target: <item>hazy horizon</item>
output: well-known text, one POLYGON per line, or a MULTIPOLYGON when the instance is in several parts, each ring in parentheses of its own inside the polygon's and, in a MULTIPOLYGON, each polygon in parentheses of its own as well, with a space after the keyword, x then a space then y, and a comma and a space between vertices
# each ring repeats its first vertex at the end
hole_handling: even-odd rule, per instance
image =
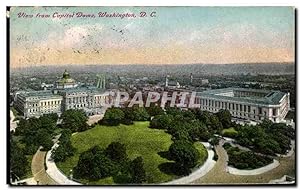
POLYGON ((150 65, 145 64, 133 65, 87 65, 84 66, 80 65, 61 65, 39 66, 20 68, 12 68, 10 71, 11 74, 25 74, 34 75, 37 73, 46 75, 52 73, 56 73, 59 77, 66 68, 71 75, 77 73, 103 73, 112 74, 112 73, 120 75, 128 73, 132 74, 145 75, 159 75, 164 76, 168 74, 175 75, 188 75, 192 73, 196 75, 228 75, 253 74, 279 75, 284 74, 295 74, 295 64, 291 63, 270 63, 266 64, 262 63, 251 64, 243 63, 238 64, 173 64, 169 65, 163 64, 150 65))

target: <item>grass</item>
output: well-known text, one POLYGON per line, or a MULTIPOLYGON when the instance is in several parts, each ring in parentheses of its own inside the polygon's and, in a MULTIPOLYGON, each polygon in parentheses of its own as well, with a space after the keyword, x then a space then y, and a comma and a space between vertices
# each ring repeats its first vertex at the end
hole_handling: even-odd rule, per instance
MULTIPOLYGON (((171 180, 173 177, 163 173, 158 169, 158 165, 162 163, 167 162, 168 160, 159 156, 157 152, 163 151, 167 151, 172 142, 171 140, 171 136, 162 130, 148 128, 150 122, 136 122, 132 125, 122 125, 114 127, 110 126, 97 126, 89 130, 82 132, 76 134, 72 136, 71 141, 73 145, 77 150, 74 156, 69 158, 63 163, 58 163, 57 165, 65 174, 69 175, 69 171, 77 165, 78 160, 81 153, 96 145, 105 148, 112 142, 117 141, 125 144, 130 159, 133 159, 139 156, 143 156, 145 170, 146 170, 149 181, 154 183, 171 180)), ((109 184, 114 182, 105 178, 93 183, 102 184, 109 184)))
MULTIPOLYGON (((64 162, 57 163, 58 168, 63 171, 66 175, 70 175, 70 170, 74 168, 77 164, 80 154, 85 151, 96 145, 105 148, 112 142, 117 141, 125 144, 129 158, 132 159, 142 155, 144 162, 144 167, 146 171, 147 179, 148 183, 160 183, 172 180, 178 176, 172 174, 168 174, 161 171, 158 166, 164 163, 171 162, 165 158, 161 157, 158 153, 167 151, 172 143, 171 136, 162 130, 149 128, 149 122, 134 122, 134 125, 122 125, 114 127, 112 126, 102 126, 98 125, 92 129, 82 132, 76 134, 71 137, 71 141, 74 147, 77 149, 75 155, 69 158, 64 162)), ((83 183, 94 184, 114 184, 112 177, 111 177, 93 181, 82 181, 83 183)), ((200 143, 196 143, 195 147, 199 150, 200 154, 206 156, 201 158, 198 165, 203 164, 207 157, 207 152, 204 146, 200 143)))
POLYGON ((231 128, 225 129, 222 130, 222 135, 228 137, 232 137, 230 138, 236 137, 237 133, 238 135, 238 131, 236 131, 233 127, 229 127, 231 128))
POLYGON ((204 145, 199 142, 195 142, 197 143, 194 143, 195 148, 199 151, 200 157, 200 159, 199 159, 196 167, 203 165, 206 160, 208 157, 208 153, 204 145))

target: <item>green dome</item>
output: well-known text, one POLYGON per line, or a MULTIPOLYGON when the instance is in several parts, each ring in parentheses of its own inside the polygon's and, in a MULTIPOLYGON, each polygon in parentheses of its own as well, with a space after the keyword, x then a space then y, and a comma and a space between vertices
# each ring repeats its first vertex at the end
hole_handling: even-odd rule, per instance
POLYGON ((65 72, 63 74, 63 78, 66 79, 70 78, 70 76, 68 72, 67 71, 66 69, 65 72))

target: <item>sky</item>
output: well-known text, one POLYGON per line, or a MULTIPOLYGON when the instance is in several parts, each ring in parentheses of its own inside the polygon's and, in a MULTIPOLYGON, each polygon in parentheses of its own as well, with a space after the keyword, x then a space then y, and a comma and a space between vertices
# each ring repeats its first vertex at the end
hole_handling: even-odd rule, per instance
POLYGON ((208 64, 248 63, 289 62, 294 62, 294 35, 295 28, 294 7, 12 7, 9 14, 10 20, 10 64, 12 68, 47 65, 58 65, 77 64, 81 65, 102 64, 193 64, 197 63, 208 64), (135 14, 137 17, 98 17, 99 12, 110 14, 135 14), (92 18, 75 17, 78 12, 96 16, 92 18), (52 15, 63 15, 75 13, 74 17, 58 18, 52 15), (140 12, 147 12, 147 17, 140 17, 140 12), (50 16, 42 18, 36 14, 50 16), (149 16, 153 12, 152 17, 149 16))

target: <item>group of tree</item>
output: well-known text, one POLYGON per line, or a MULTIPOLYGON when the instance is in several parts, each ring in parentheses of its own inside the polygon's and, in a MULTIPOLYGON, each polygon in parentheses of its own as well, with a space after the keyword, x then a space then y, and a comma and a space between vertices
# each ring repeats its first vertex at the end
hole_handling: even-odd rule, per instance
POLYGON ((146 182, 146 173, 144 169, 144 165, 142 157, 138 157, 133 160, 129 159, 127 154, 125 145, 118 142, 113 142, 105 149, 101 149, 98 145, 82 153, 81 154, 77 165, 74 169, 74 177, 78 179, 85 179, 93 181, 112 176, 116 184, 117 183, 121 183, 126 184, 126 183, 137 184, 141 183, 146 182))
POLYGON ((24 149, 20 148, 16 142, 11 138, 10 139, 10 173, 12 178, 15 179, 20 179, 26 174, 27 170, 27 169, 30 164, 27 159, 25 154, 24 149))
POLYGON ((186 175, 190 173, 192 168, 194 168, 197 164, 198 161, 200 157, 200 155, 198 151, 191 142, 184 140, 176 140, 169 148, 168 154, 169 152, 169 158, 170 158, 175 161, 176 169, 177 167, 177 172, 182 175, 186 175))
POLYGON ((25 154, 31 155, 35 153, 39 146, 43 146, 43 150, 50 150, 53 145, 52 139, 54 135, 54 131, 56 127, 58 117, 57 114, 47 114, 38 118, 20 119, 18 125, 18 126, 15 131, 14 135, 22 137, 21 138, 20 142, 25 144, 25 154))
POLYGON ((154 116, 150 123, 150 127, 153 128, 162 129, 171 134, 174 140, 186 140, 191 142, 200 141, 198 140, 204 141, 208 141, 213 135, 213 134, 217 133, 221 134, 223 128, 230 128, 233 124, 231 121, 231 116, 229 112, 225 110, 221 110, 215 114, 210 113, 206 111, 202 111, 199 109, 187 110, 183 110, 176 108, 170 107, 166 109, 166 113, 159 115, 154 116))
POLYGON ((143 107, 134 106, 132 107, 128 107, 122 108, 114 107, 107 109, 103 118, 100 122, 100 124, 111 126, 117 126, 120 124, 130 125, 133 124, 133 121, 147 121, 151 119, 149 118, 157 113, 162 113, 163 111, 160 107, 156 106, 151 107, 146 109, 147 108, 143 107))
POLYGON ((66 158, 74 155, 75 149, 72 145, 70 140, 72 133, 70 129, 65 129, 61 132, 61 136, 59 138, 59 146, 54 150, 52 154, 52 158, 53 158, 55 162, 62 162, 66 160, 66 158))
POLYGON ((170 147, 168 153, 170 159, 175 161, 176 166, 178 174, 186 175, 190 173, 192 168, 196 166, 197 162, 199 159, 199 153, 195 147, 194 147, 193 143, 197 141, 208 141, 213 142, 214 145, 218 144, 219 139, 214 137, 215 133, 221 134, 222 130, 231 127, 235 124, 231 122, 231 115, 229 111, 225 110, 220 110, 217 114, 210 113, 206 111, 202 111, 199 109, 183 110, 179 108, 171 107, 167 107, 165 113, 154 116, 150 122, 150 127, 164 130, 168 133, 172 135, 172 139, 174 142, 170 147))
POLYGON ((262 167, 272 163, 273 159, 271 157, 258 154, 252 151, 247 151, 241 150, 237 147, 232 147, 229 143, 225 143, 223 146, 226 150, 229 158, 228 165, 232 166, 239 169, 254 169, 262 167))
POLYGON ((286 154, 287 151, 290 150, 291 140, 295 137, 295 133, 294 129, 290 126, 283 123, 273 123, 268 120, 264 120, 263 122, 255 126, 247 126, 249 125, 242 126, 238 126, 237 130, 238 132, 236 139, 238 144, 248 147, 254 151, 269 155, 275 155, 276 153, 281 154, 286 154))
POLYGON ((86 123, 88 119, 88 118, 83 110, 79 110, 71 109, 63 112, 61 116, 62 121, 61 126, 64 129, 70 129, 72 133, 73 132, 79 132, 84 131, 90 128, 88 124, 86 123))

